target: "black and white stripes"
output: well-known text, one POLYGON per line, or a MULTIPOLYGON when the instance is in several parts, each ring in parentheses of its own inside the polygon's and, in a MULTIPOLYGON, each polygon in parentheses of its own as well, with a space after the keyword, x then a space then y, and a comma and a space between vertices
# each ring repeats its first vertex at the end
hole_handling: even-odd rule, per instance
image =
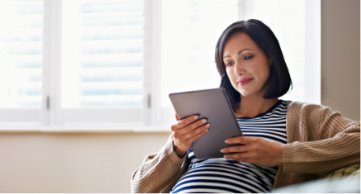
MULTIPOLYGON (((189 168, 185 174, 181 177, 173 188, 172 192, 177 193, 184 192, 188 193, 193 192, 219 192, 223 193, 228 192, 234 192, 238 193, 243 192, 269 192, 272 188, 273 184, 278 167, 262 167, 250 163, 231 160, 223 158, 214 158, 206 160, 200 160, 195 157, 191 148, 188 152, 189 168)), ((285 144, 287 140, 286 135, 286 125, 287 103, 288 102, 280 100, 265 113, 260 114, 252 118, 242 117, 237 119, 244 136, 249 136, 260 137, 270 141, 285 144)))

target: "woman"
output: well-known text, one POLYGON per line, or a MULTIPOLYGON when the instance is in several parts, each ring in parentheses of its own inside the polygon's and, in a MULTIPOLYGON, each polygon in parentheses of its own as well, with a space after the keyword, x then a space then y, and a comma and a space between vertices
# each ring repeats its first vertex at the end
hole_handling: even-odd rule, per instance
POLYGON ((221 149, 225 157, 205 160, 197 160, 194 155, 191 146, 195 140, 207 133, 209 126, 204 120, 199 120, 195 115, 179 121, 171 127, 172 135, 164 147, 156 154, 148 155, 141 167, 134 172, 132 178, 132 192, 139 192, 267 192, 271 189, 315 179, 322 173, 330 172, 348 165, 359 164, 360 152, 360 123, 351 121, 343 117, 337 112, 332 112, 330 108, 319 105, 279 100, 278 98, 286 93, 292 85, 291 79, 278 41, 271 30, 259 20, 237 21, 229 26, 222 34, 217 43, 215 57, 218 70, 222 78, 220 87, 225 89, 244 136, 227 139, 226 143, 233 144, 244 144, 221 149))

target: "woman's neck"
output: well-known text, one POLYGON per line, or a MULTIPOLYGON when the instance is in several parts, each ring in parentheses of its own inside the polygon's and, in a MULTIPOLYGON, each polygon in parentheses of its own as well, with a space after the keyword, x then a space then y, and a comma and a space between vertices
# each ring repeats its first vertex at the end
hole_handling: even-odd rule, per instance
POLYGON ((235 116, 238 117, 254 117, 261 113, 264 113, 268 111, 273 105, 277 103, 278 99, 277 98, 269 99, 265 99, 262 97, 241 97, 241 101, 239 109, 235 112, 235 116))

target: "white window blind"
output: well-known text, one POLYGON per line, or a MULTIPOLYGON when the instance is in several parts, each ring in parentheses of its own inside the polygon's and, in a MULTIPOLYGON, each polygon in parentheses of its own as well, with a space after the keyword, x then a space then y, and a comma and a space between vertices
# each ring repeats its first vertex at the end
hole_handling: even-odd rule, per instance
POLYGON ((1 0, 0 3, 0 123, 25 122, 40 122, 40 110, 42 106, 42 68, 43 30, 43 0, 25 0, 21 1, 11 0, 1 0))
POLYGON ((84 121, 105 122, 125 122, 130 121, 137 122, 141 120, 144 97, 143 92, 143 64, 144 4, 143 0, 63 0, 62 17, 62 51, 61 74, 61 106, 66 112, 62 114, 62 118, 63 122, 80 122, 84 121), (78 115, 84 115, 83 119, 78 115), (115 114, 115 118, 111 116, 115 114))

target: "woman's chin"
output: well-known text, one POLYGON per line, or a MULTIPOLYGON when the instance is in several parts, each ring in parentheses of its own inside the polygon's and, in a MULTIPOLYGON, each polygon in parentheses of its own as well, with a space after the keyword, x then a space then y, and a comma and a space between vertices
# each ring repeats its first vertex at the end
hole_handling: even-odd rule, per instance
POLYGON ((244 97, 248 97, 252 96, 253 93, 252 92, 244 91, 243 91, 239 93, 242 95, 240 96, 244 97))
POLYGON ((252 97, 256 97, 258 94, 259 96, 259 94, 252 91, 242 90, 244 91, 239 91, 239 92, 241 95, 241 97, 246 97, 244 98, 252 97))

